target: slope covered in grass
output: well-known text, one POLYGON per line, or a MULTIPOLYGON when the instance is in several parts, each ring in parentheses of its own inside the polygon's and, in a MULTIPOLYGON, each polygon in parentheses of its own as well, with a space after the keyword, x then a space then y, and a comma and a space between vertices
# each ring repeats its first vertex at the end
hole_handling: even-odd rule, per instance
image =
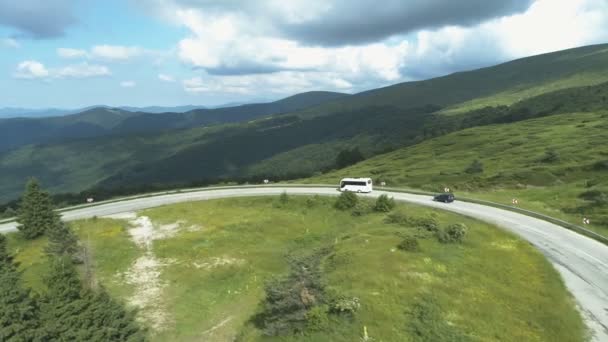
POLYGON ((30 145, 0 154, 0 202, 15 199, 22 184, 31 176, 38 177, 55 192, 78 192, 90 188, 110 190, 134 187, 132 192, 161 187, 166 188, 237 180, 290 179, 307 177, 336 167, 336 156, 346 149, 358 148, 367 157, 413 144, 466 128, 572 112, 595 112, 608 109, 608 81, 607 45, 597 45, 526 58, 497 66, 424 81, 406 83, 350 96, 341 94, 317 92, 302 94, 269 104, 217 109, 212 112, 196 111, 180 114, 182 118, 174 122, 173 114, 138 115, 121 121, 114 130, 134 133, 120 136, 110 136, 41 145, 30 145), (253 121, 186 129, 191 124, 215 123, 229 121, 227 117, 240 120, 258 119, 253 121), (325 102, 307 112, 285 112, 320 102, 325 102), (142 133, 138 129, 143 126, 157 130, 174 129, 163 133, 142 133), (256 118, 262 113, 275 113, 275 116, 256 118), (146 116, 145 125, 137 122, 146 116))
MULTIPOLYGON (((285 201, 275 197, 231 199, 186 203, 142 211, 137 219, 94 219, 72 223, 91 256, 93 281, 104 285, 115 296, 140 308, 139 317, 148 327, 153 341, 355 341, 362 338, 364 326, 375 341, 418 341, 423 334, 429 340, 582 341, 585 333, 581 318, 557 273, 538 251, 511 234, 484 223, 446 212, 401 204, 393 211, 393 220, 387 221, 388 214, 363 212, 361 217, 333 208, 334 198, 288 196, 285 201), (288 301, 308 303, 303 317, 284 307, 295 321, 285 320, 281 324, 298 327, 298 333, 283 332, 278 336, 265 336, 270 330, 260 322, 266 294, 265 288, 272 279, 283 279, 289 272, 298 274, 295 292, 271 282, 276 290, 294 294, 288 301), (468 229, 463 243, 443 244, 419 222, 431 221, 443 229, 450 224, 463 223, 468 229), (396 248, 402 240, 417 237, 420 250, 409 252, 396 248), (354 314, 330 312, 337 299, 343 308, 356 301, 354 314), (311 265, 312 269, 293 268, 294 261, 311 265), (320 284, 320 289, 307 284, 315 273, 319 278, 310 284, 320 284)), ((43 244, 25 244, 13 235, 11 245, 18 253, 28 283, 41 292, 45 289, 37 280, 44 271, 43 244)))
POLYGON ((608 147, 605 143, 608 139, 608 112, 592 113, 570 113, 512 123, 472 128, 433 139, 413 146, 375 157, 348 168, 332 172, 305 180, 312 183, 337 183, 340 178, 348 176, 372 176, 377 183, 384 181, 390 186, 401 186, 436 191, 449 187, 459 194, 470 194, 474 197, 493 200, 510 205, 513 198, 518 198, 522 207, 544 212, 579 224, 584 216, 590 217, 594 227, 608 235, 608 147), (469 169, 475 160, 479 160, 482 166, 481 172, 469 169))
POLYGON ((520 59, 498 65, 471 71, 461 72, 427 80, 402 83, 357 94, 346 99, 341 99, 322 105, 301 111, 300 115, 307 116, 326 115, 347 110, 355 110, 374 105, 382 105, 403 108, 419 107, 430 104, 446 108, 446 113, 460 113, 490 105, 508 105, 530 97, 562 89, 602 83, 608 81, 608 43, 554 52, 520 59))

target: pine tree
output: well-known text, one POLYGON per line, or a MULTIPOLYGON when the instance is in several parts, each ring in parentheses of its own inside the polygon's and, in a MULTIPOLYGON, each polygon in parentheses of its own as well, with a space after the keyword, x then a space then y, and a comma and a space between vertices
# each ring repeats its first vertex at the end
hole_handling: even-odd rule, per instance
POLYGON ((73 340, 102 341, 145 341, 145 335, 136 322, 133 313, 126 311, 121 304, 115 301, 107 294, 103 288, 97 292, 83 286, 78 274, 70 258, 64 257, 51 257, 50 273, 45 279, 48 286, 48 291, 44 298, 42 306, 47 329, 57 335, 62 340, 69 341, 73 340))
POLYGON ((61 257, 62 256, 68 256, 75 262, 81 262, 82 257, 80 252, 81 250, 78 244, 78 238, 66 224, 60 221, 58 223, 53 225, 48 228, 46 233, 49 239, 48 244, 44 251, 48 254, 61 257))
POLYGON ((50 338, 42 332, 41 325, 39 307, 34 299, 30 295, 29 291, 22 286, 20 273, 17 269, 17 265, 7 250, 6 245, 6 238, 0 234, 0 341, 20 341, 43 340, 50 338))
POLYGON ((19 213, 16 221, 20 224, 18 228, 26 239, 33 239, 42 235, 48 228, 59 224, 60 220, 59 216, 54 210, 50 195, 41 188, 37 180, 31 179, 27 184, 20 204, 19 213))

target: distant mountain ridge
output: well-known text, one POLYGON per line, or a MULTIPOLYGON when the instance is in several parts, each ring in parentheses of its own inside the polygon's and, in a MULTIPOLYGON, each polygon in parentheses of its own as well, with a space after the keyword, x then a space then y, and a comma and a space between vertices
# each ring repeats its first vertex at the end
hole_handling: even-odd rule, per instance
MULTIPOLYGON (((342 93, 315 91, 295 95, 273 102, 217 108, 215 109, 197 108, 182 112, 164 112, 165 107, 144 107, 155 112, 134 111, 138 107, 117 108, 102 106, 96 106, 75 114, 42 118, 16 118, 0 119, 0 151, 4 151, 25 145, 63 141, 74 139, 100 137, 98 136, 158 132, 173 129, 182 129, 204 125, 220 124, 250 120, 260 116, 277 114, 300 110, 349 95, 342 93)), ((193 106, 183 106, 179 110, 187 110, 193 106)))
POLYGON ((44 118, 49 117, 71 115, 97 108, 116 108, 132 112, 162 113, 171 112, 181 113, 193 110, 209 108, 206 106, 191 105, 179 106, 148 106, 144 107, 126 106, 120 106, 116 107, 104 105, 94 105, 81 108, 73 109, 46 108, 40 109, 22 108, 10 107, 0 108, 0 119, 15 118, 44 118))

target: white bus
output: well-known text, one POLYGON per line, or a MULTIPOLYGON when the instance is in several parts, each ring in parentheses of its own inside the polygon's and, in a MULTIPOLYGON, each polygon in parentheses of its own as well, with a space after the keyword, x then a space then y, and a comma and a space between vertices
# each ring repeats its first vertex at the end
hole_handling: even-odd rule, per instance
POLYGON ((339 191, 347 191, 363 193, 367 193, 372 192, 372 178, 345 178, 340 181, 339 191))

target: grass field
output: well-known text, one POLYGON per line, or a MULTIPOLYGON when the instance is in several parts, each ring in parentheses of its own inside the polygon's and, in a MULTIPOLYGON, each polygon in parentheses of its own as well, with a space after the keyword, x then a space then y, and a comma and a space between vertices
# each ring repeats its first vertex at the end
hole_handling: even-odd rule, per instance
MULTIPOLYGON (((117 219, 98 218, 71 223, 87 248, 93 271, 87 279, 108 288, 111 294, 140 309, 137 315, 149 329, 152 341, 259 341, 356 341, 362 339, 364 326, 374 341, 429 341, 440 336, 445 340, 456 338, 465 341, 582 341, 586 337, 583 322, 558 274, 544 257, 527 243, 504 231, 480 222, 450 213, 399 203, 395 211, 411 218, 435 218, 441 227, 461 222, 469 228, 463 244, 440 244, 432 234, 409 223, 403 224, 386 223, 386 214, 376 212, 354 217, 351 212, 333 209, 333 198, 290 196, 286 203, 272 197, 232 199, 185 203, 146 210, 134 216, 117 219), (306 329, 301 333, 274 337, 265 336, 252 319, 262 308, 265 282, 288 273, 287 255, 305 255, 323 247, 330 251, 321 258, 320 273, 328 292, 359 299, 361 308, 352 316, 329 314, 326 322, 306 329), (408 252, 396 248, 404 237, 418 237, 420 251, 408 252), (430 333, 426 338, 416 338, 415 332, 430 333)), ((39 291, 45 291, 40 277, 44 272, 43 239, 28 244, 12 234, 10 245, 22 267, 27 284, 39 291)))
POLYGON ((384 181, 391 187, 407 187, 439 192, 447 186, 459 195, 510 204, 515 197, 522 208, 540 212, 578 224, 586 217, 592 218, 590 228, 608 236, 608 148, 603 142, 608 141, 608 113, 569 113, 514 123, 471 128, 427 141, 364 161, 351 167, 296 182, 324 183, 336 184, 343 177, 372 177, 377 181, 384 181), (482 172, 466 172, 475 159, 482 163, 482 172))

